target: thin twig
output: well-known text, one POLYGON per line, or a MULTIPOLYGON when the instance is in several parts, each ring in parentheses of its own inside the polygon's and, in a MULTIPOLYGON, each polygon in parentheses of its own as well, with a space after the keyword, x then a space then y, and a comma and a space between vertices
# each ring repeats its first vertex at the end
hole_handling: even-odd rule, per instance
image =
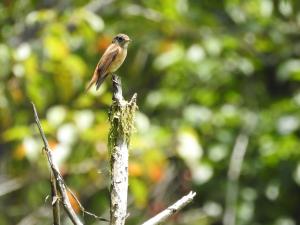
POLYGON ((69 194, 70 192, 72 196, 75 200, 79 206, 80 209, 83 213, 88 215, 96 219, 97 220, 108 222, 110 221, 102 217, 98 216, 97 215, 86 210, 85 209, 77 197, 70 188, 68 188, 69 194))
POLYGON ((226 195, 226 202, 225 211, 223 219, 223 224, 226 225, 235 225, 236 223, 236 205, 238 193, 238 181, 240 174, 244 158, 247 148, 249 140, 249 139, 248 135, 241 133, 241 135, 240 133, 236 139, 236 140, 232 153, 229 166, 228 173, 228 177, 226 195))
MULTIPOLYGON (((58 167, 55 163, 47 140, 44 132, 41 126, 37 112, 37 111, 35 106, 33 102, 32 105, 34 113, 35 120, 44 144, 44 150, 45 150, 51 171, 54 177, 56 182, 56 186, 60 194, 64 209, 74 225, 82 225, 82 223, 78 217, 77 216, 72 207, 68 197, 66 187, 63 179, 59 171, 58 167)), ((54 204, 58 203, 59 196, 55 196, 55 199, 51 199, 56 203, 54 204)), ((59 223, 56 221, 54 221, 54 223, 59 223)))
POLYGON ((23 187, 24 183, 25 185, 24 179, 20 178, 14 178, 16 179, 4 180, 0 179, 0 197, 9 193, 17 190, 23 187))
POLYGON ((142 225, 154 225, 159 224, 165 221, 181 209, 191 202, 196 195, 196 192, 191 191, 190 193, 183 197, 172 205, 170 206, 166 209, 150 219, 143 223, 142 225))
POLYGON ((60 213, 59 196, 58 198, 59 194, 57 189, 57 185, 55 181, 55 177, 54 177, 52 172, 50 172, 50 177, 51 191, 52 203, 51 201, 52 206, 53 220, 53 225, 59 225, 61 224, 60 217, 60 213))

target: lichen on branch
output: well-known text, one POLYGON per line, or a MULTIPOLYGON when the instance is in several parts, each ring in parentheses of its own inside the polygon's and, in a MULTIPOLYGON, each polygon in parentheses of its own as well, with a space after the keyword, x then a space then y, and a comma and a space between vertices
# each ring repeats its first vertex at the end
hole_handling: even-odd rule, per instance
POLYGON ((108 144, 110 156, 111 176, 111 181, 110 190, 111 194, 110 225, 124 225, 127 215, 128 174, 128 149, 130 141, 130 136, 134 129, 134 124, 135 112, 137 108, 136 101, 136 94, 133 95, 132 99, 128 102, 124 100, 122 93, 121 80, 114 74, 112 78, 113 84, 113 102, 109 114, 109 120, 111 124, 111 128, 109 133, 108 144))
MULTIPOLYGON (((117 139, 124 138, 128 146, 129 144, 131 135, 134 130, 134 125, 135 113, 138 107, 137 108, 136 99, 137 95, 135 93, 129 102, 125 101, 122 96, 122 91, 118 90, 118 91, 114 92, 113 102, 110 109, 109 114, 109 119, 111 126, 111 128, 109 134, 109 141, 108 139, 110 153, 113 151, 114 147, 117 142, 117 139)), ((118 79, 117 83, 121 81, 117 78, 113 79, 118 79)), ((120 82, 119 85, 121 85, 120 82)))

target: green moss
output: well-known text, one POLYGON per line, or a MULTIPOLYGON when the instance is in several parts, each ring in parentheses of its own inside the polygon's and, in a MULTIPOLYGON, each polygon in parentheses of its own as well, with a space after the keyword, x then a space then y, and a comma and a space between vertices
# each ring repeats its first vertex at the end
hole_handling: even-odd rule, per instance
POLYGON ((135 112, 137 108, 136 102, 136 98, 134 96, 133 99, 129 102, 125 101, 127 102, 122 103, 122 105, 117 102, 118 101, 113 101, 109 114, 109 119, 111 124, 111 128, 109 134, 108 141, 108 145, 110 154, 111 154, 115 147, 118 139, 125 139, 125 140, 128 146, 130 142, 130 137, 132 132, 134 129, 134 124, 135 112))

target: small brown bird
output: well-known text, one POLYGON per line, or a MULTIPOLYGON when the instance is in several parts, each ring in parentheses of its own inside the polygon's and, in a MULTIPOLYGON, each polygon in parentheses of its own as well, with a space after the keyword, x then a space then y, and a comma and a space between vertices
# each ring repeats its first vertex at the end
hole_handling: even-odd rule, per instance
POLYGON ((114 72, 121 66, 125 59, 127 54, 127 48, 130 41, 131 41, 129 37, 125 34, 119 34, 114 37, 112 42, 108 47, 100 59, 95 70, 93 74, 93 76, 86 89, 87 92, 93 84, 96 83, 96 90, 98 90, 100 86, 108 75, 114 72))

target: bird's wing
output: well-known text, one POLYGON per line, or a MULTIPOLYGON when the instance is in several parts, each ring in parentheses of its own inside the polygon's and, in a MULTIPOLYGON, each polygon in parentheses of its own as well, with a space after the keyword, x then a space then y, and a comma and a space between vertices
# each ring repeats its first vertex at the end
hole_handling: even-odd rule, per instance
POLYGON ((113 45, 111 45, 105 52, 101 58, 99 62, 95 71, 97 74, 98 72, 99 77, 106 74, 107 71, 109 67, 114 60, 118 54, 120 50, 119 46, 115 44, 113 45))
POLYGON ((109 73, 108 74, 108 70, 110 66, 117 56, 119 52, 119 47, 117 46, 113 46, 112 48, 107 50, 103 55, 100 61, 99 66, 95 69, 97 70, 96 73, 98 74, 98 78, 96 84, 96 90, 98 90, 100 86, 103 82, 109 73))
POLYGON ((107 75, 107 70, 118 54, 119 52, 119 47, 116 45, 112 45, 108 47, 99 61, 96 67, 91 80, 86 89, 86 91, 95 83, 97 84, 96 89, 98 89, 106 77, 107 75))

